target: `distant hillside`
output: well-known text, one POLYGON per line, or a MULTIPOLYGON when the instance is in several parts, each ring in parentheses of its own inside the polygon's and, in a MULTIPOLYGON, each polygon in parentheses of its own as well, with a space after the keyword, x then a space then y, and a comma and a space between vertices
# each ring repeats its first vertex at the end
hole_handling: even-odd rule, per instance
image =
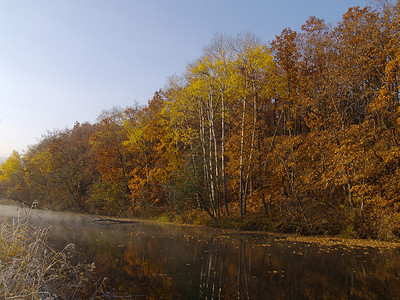
POLYGON ((0 157, 0 165, 4 163, 7 159, 7 157, 0 157))

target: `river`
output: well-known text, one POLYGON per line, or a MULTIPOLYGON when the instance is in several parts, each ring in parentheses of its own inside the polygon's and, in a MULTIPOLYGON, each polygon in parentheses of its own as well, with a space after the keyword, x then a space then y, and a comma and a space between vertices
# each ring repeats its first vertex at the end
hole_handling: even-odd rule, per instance
MULTIPOLYGON (((118 299, 400 299, 400 248, 388 248, 332 243, 316 243, 305 240, 294 241, 285 236, 238 232, 196 227, 146 222, 138 222, 130 224, 111 224, 92 221, 97 220, 89 216, 33 210, 29 213, 31 222, 39 226, 49 225, 52 229, 49 242, 59 249, 70 243, 75 243, 77 253, 73 259, 95 265, 93 276, 100 281, 105 278, 106 287, 117 295, 125 297, 118 299)), ((28 211, 11 206, 0 205, 0 216, 14 217, 27 215, 28 211)))

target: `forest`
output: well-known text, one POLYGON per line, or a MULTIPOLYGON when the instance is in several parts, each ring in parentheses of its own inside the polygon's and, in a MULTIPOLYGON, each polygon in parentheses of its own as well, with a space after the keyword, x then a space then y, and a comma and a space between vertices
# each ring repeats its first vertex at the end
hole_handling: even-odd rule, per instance
POLYGON ((156 92, 146 105, 133 104, 129 107, 105 110, 93 124, 76 122, 73 128, 50 131, 23 153, 13 152, 0 169, 0 197, 31 205, 37 199, 40 208, 75 211, 122 217, 138 217, 242 229, 396 240, 400 239, 400 1, 373 8, 350 7, 337 24, 328 24, 322 19, 310 16, 298 32, 286 27, 273 41, 264 42, 252 34, 242 34, 235 37, 216 34, 197 59, 187 65, 182 75, 171 77, 166 87, 156 92))

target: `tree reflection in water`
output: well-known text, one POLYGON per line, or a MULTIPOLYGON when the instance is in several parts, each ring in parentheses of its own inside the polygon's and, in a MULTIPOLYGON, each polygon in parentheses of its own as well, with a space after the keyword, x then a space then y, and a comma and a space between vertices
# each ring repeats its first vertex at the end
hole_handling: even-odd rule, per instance
POLYGON ((108 285, 117 295, 142 295, 147 299, 391 299, 400 294, 400 259, 396 250, 383 250, 371 248, 353 248, 341 246, 319 246, 315 244, 283 241, 262 235, 230 234, 221 235, 220 231, 170 226, 144 225, 138 226, 119 226, 103 227, 100 236, 98 230, 89 229, 85 232, 86 238, 79 238, 85 243, 81 246, 88 259, 93 258, 96 266, 96 277, 108 277, 108 285))

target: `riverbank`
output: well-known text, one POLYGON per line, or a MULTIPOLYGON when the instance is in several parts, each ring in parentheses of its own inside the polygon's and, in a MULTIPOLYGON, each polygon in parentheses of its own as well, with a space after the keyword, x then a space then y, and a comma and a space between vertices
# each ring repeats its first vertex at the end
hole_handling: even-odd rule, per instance
POLYGON ((348 226, 341 230, 338 230, 333 226, 324 230, 315 231, 311 233, 303 230, 295 224, 287 224, 282 220, 269 217, 263 214, 249 214, 244 217, 226 216, 222 216, 218 219, 210 219, 208 215, 201 211, 193 211, 183 215, 179 215, 172 213, 163 213, 156 216, 150 216, 144 220, 151 220, 159 222, 192 226, 201 226, 220 229, 224 231, 246 233, 257 233, 283 237, 288 240, 318 243, 325 245, 330 245, 339 243, 357 246, 365 246, 389 248, 396 248, 400 246, 400 240, 397 236, 391 235, 384 238, 375 238, 370 235, 360 236, 356 228, 348 226))
POLYGON ((185 222, 180 218, 171 218, 170 214, 166 215, 162 215, 155 217, 142 218, 116 217, 101 215, 81 215, 88 217, 88 221, 93 222, 107 224, 125 224, 141 222, 147 223, 162 224, 189 227, 210 228, 220 230, 222 234, 252 234, 269 236, 273 237, 276 241, 283 241, 303 243, 317 244, 321 246, 333 247, 339 245, 349 247, 368 247, 386 249, 393 249, 400 248, 400 241, 386 241, 374 239, 369 239, 353 238, 345 234, 333 235, 306 235, 294 232, 285 232, 268 230, 264 230, 266 225, 252 219, 252 222, 245 223, 237 221, 233 218, 225 218, 221 220, 210 220, 205 216, 200 214, 195 218, 191 218, 192 223, 185 222), (258 224, 259 227, 254 228, 254 224, 258 224), (242 225, 247 223, 248 227, 242 225))
MULTIPOLYGON (((239 227, 241 228, 231 228, 223 226, 217 222, 206 222, 203 224, 188 224, 180 222, 168 221, 162 218, 151 221, 154 222, 159 222, 168 224, 172 224, 184 226, 205 227, 220 229, 224 233, 230 234, 237 233, 266 235, 271 236, 277 241, 281 240, 283 241, 304 243, 317 244, 321 246, 326 246, 331 247, 340 245, 348 247, 369 247, 385 249, 393 249, 400 248, 400 241, 385 241, 374 239, 368 239, 354 238, 344 235, 303 235, 299 233, 293 233, 265 230, 255 230, 252 228, 239 227)), ((129 218, 125 219, 122 220, 130 220, 129 218)))
MULTIPOLYGON (((305 235, 295 231, 283 230, 278 222, 274 223, 266 219, 265 216, 249 217, 247 221, 243 218, 239 220, 232 217, 223 217, 218 220, 209 219, 208 216, 201 212, 188 214, 184 218, 168 213, 155 216, 148 215, 145 217, 141 216, 131 217, 121 217, 93 214, 88 214, 73 212, 59 212, 62 213, 67 213, 74 217, 74 222, 89 222, 107 224, 126 224, 139 222, 150 223, 157 223, 191 227, 211 228, 220 230, 224 233, 230 234, 239 233, 245 233, 271 236, 278 240, 318 244, 322 246, 329 246, 342 245, 350 247, 369 247, 391 249, 400 248, 400 242, 396 240, 387 241, 368 238, 356 238, 352 236, 347 232, 343 232, 335 235, 331 234, 321 234, 305 235)), ((11 200, 1 199, 0 205, 15 206, 20 206, 16 202, 11 200)), ((40 209, 38 210, 44 213, 53 211, 40 209)))

